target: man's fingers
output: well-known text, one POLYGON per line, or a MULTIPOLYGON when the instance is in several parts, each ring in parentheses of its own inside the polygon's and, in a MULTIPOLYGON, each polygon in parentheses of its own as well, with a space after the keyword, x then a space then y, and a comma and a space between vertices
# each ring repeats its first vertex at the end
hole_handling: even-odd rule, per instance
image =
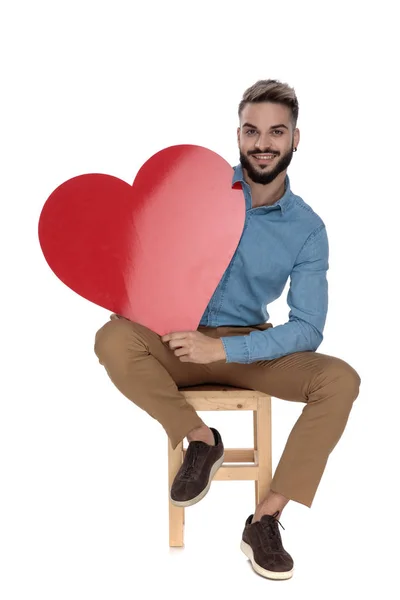
POLYGON ((169 347, 172 349, 183 347, 188 347, 188 343, 183 340, 171 340, 169 343, 169 347))
POLYGON ((175 356, 180 357, 187 355, 188 355, 188 349, 186 348, 180 348, 174 351, 175 356))
POLYGON ((193 337, 194 332, 188 331, 184 331, 182 332, 175 332, 162 336, 161 339, 163 342, 167 342, 173 340, 179 340, 186 339, 192 337, 193 337))

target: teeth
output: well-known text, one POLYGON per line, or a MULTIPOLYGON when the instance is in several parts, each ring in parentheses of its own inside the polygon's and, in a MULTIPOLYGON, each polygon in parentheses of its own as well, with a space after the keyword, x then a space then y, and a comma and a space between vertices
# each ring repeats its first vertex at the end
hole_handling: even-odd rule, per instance
POLYGON ((257 158, 262 159, 267 159, 274 158, 274 155, 256 155, 257 158))

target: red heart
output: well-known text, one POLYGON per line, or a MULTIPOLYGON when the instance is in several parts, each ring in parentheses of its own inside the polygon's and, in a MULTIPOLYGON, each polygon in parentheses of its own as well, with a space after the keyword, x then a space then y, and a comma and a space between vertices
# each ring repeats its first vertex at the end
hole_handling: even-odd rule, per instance
POLYGON ((39 221, 39 239, 42 251, 50 267, 61 281, 81 296, 109 310, 148 327, 160 335, 174 331, 195 330, 213 294, 237 247, 244 227, 245 205, 240 185, 232 188, 233 168, 217 154, 203 147, 191 145, 179 145, 164 149, 152 156, 140 169, 132 186, 113 176, 102 174, 85 174, 70 179, 57 187, 44 204, 39 221))

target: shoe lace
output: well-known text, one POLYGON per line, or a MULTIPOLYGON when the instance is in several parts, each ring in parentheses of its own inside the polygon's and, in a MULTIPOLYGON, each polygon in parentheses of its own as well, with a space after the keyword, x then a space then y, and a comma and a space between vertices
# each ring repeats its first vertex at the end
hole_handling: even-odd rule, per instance
POLYGON ((270 542, 271 547, 272 549, 281 550, 281 541, 278 524, 284 529, 285 529, 278 519, 276 518, 279 513, 278 511, 272 515, 267 516, 271 518, 260 520, 259 522, 261 529, 267 534, 267 538, 270 542))
POLYGON ((196 469, 195 470, 199 449, 199 448, 196 444, 192 442, 188 448, 186 456, 186 465, 180 477, 181 480, 190 481, 194 477, 196 469))

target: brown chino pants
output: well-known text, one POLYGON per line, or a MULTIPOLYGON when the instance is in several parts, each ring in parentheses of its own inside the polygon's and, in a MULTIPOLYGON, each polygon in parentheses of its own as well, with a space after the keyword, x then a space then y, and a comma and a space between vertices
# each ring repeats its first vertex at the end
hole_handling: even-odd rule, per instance
MULTIPOLYGON (((298 352, 275 359, 255 362, 250 364, 230 363, 220 361, 208 364, 182 363, 156 333, 143 326, 123 318, 110 320, 97 332, 95 342, 95 353, 112 381, 122 394, 148 413, 162 425, 171 441, 173 449, 194 428, 202 425, 203 421, 179 391, 179 387, 213 383, 233 386, 261 391, 279 399, 306 403, 290 434, 270 486, 272 490, 307 506, 311 506, 329 456, 343 433, 354 401, 358 397, 361 380, 358 374, 351 366, 341 359, 315 352, 298 352)), ((244 335, 256 330, 265 330, 273 325, 268 323, 253 327, 198 327, 201 333, 213 337, 244 335)))

